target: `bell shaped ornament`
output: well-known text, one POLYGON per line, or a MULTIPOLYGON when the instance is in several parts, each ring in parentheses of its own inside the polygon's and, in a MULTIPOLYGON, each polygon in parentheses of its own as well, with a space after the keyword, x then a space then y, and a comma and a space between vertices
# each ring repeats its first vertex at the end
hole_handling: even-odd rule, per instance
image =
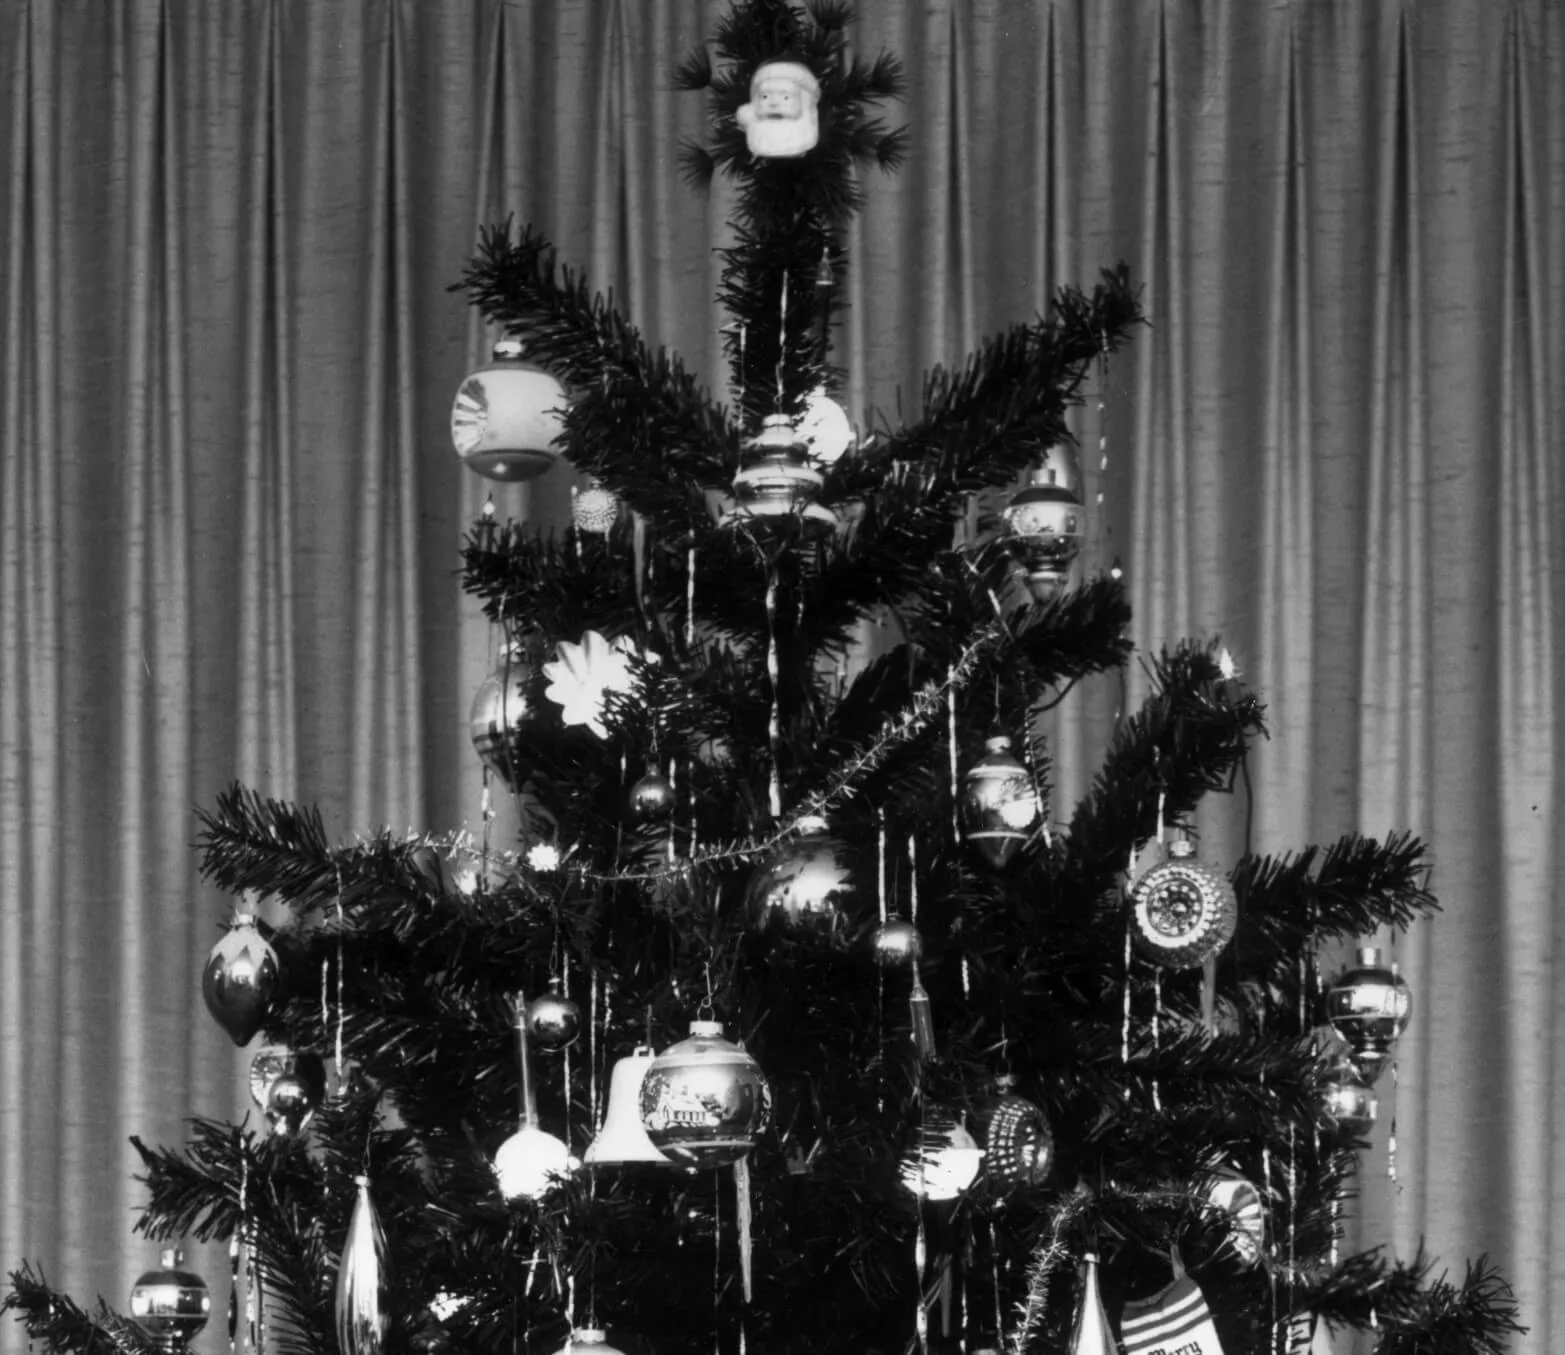
POLYGON ((569 400, 560 380, 523 358, 523 344, 510 337, 495 344, 492 361, 474 371, 460 385, 451 410, 451 436, 456 452, 469 468, 490 479, 511 482, 533 479, 549 470, 561 455, 553 445, 564 431, 563 412, 569 400))
POLYGON ((640 1097, 642 1084, 655 1056, 649 1046, 638 1046, 631 1055, 620 1058, 612 1068, 607 1106, 602 1126, 584 1154, 584 1164, 589 1167, 608 1167, 644 1164, 669 1167, 675 1164, 652 1143, 642 1122, 640 1110, 640 1097))

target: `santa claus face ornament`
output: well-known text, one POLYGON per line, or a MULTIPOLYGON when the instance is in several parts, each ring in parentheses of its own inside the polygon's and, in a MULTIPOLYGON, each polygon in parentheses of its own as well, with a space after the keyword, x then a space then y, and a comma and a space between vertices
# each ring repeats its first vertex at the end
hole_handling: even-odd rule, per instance
POLYGON ((750 101, 737 110, 737 121, 745 129, 748 148, 753 155, 762 158, 785 158, 801 156, 815 147, 819 138, 818 106, 820 90, 816 77, 804 64, 794 61, 772 60, 761 63, 751 79, 750 101))

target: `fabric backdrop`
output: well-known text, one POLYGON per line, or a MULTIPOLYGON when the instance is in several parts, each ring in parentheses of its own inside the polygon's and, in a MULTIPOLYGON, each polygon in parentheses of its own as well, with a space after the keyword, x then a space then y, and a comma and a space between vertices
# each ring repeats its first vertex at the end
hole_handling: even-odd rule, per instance
MULTIPOLYGON (((671 64, 706 33, 719 7, 704 0, 0 0, 0 1229, 0 1262, 36 1258, 63 1287, 119 1302, 154 1250, 128 1231, 141 1196, 127 1134, 176 1145, 188 1114, 239 1115, 246 1062, 203 1011, 197 974, 229 905, 195 878, 193 811, 232 779, 322 807, 331 831, 477 825, 478 777, 464 718, 493 642, 456 585, 458 541, 488 489, 455 461, 445 433, 450 394, 488 340, 452 293, 480 224, 514 213, 545 231, 643 326, 721 388, 712 294, 725 211, 679 182, 675 147, 701 130, 702 99, 670 91, 671 64)), ((1410 1255, 1422 1237, 1452 1265, 1487 1250, 1518 1286, 1533 1355, 1565 1344, 1565 1168, 1560 917, 1565 490, 1565 12, 1547 0, 869 0, 856 39, 906 60, 912 157, 898 178, 869 177, 869 204, 850 242, 852 307, 840 338, 851 411, 909 409, 922 371, 1042 307, 1054 287, 1124 258, 1142 282, 1152 324, 1081 411, 1094 569, 1123 560, 1143 645, 1219 632, 1269 703, 1272 738, 1251 765, 1253 794, 1210 816, 1211 855, 1294 848, 1356 830, 1412 829, 1432 843, 1444 912, 1397 946, 1418 1007, 1363 1177, 1361 1236, 1410 1255)), ((1121 696, 1107 681, 1073 693, 1056 730, 1060 818, 1086 784, 1121 696)), ((495 494, 500 514, 559 520, 565 476, 495 494)), ((197 1255, 223 1303, 223 1260, 197 1255)))

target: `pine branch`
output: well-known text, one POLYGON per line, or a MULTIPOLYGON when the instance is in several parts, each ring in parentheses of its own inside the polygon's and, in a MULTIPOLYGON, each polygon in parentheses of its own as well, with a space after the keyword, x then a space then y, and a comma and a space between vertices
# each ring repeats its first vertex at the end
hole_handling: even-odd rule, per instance
POLYGON ((158 1347, 136 1324, 108 1307, 100 1298, 95 1314, 90 1314, 50 1287, 41 1271, 26 1263, 10 1273, 11 1290, 0 1303, 0 1312, 14 1312, 27 1330, 30 1341, 39 1341, 50 1351, 80 1355, 157 1355, 158 1347))
POLYGON ((609 298, 594 294, 580 274, 558 267, 554 249, 528 226, 513 240, 510 222, 483 231, 477 253, 458 286, 487 320, 522 339, 529 356, 560 378, 572 392, 562 446, 572 465, 599 478, 632 508, 655 520, 668 538, 706 526, 704 486, 725 482, 736 455, 724 410, 710 401, 680 361, 661 349, 653 352, 609 298))
POLYGON ((1066 877, 1091 898, 1108 887, 1134 847, 1156 833, 1160 796, 1165 824, 1182 822, 1206 792, 1229 789, 1249 739, 1264 731, 1259 703, 1236 682, 1223 676, 1216 654, 1217 646, 1185 644, 1163 654, 1149 666, 1155 689, 1141 708, 1120 726, 1089 795, 1079 805, 1071 823, 1066 877))

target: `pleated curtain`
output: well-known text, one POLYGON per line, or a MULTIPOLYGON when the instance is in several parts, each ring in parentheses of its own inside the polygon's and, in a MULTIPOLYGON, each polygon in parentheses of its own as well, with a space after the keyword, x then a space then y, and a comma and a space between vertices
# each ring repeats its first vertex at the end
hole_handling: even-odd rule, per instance
MULTIPOLYGON (((480 829, 480 785, 464 722, 495 641, 457 586, 461 537, 491 491, 500 517, 568 521, 569 471, 522 488, 490 486, 457 463, 445 432, 452 390, 492 340, 452 291, 482 225, 515 214, 723 395, 714 289, 728 203, 680 181, 678 143, 703 132, 703 100, 672 91, 671 68, 722 11, 698 0, 0 0, 0 1264, 36 1259, 60 1286, 119 1304, 155 1249, 129 1231, 141 1196, 129 1134, 176 1146, 189 1115, 242 1116, 247 1062, 204 1012, 198 971, 232 904, 196 878, 194 811, 232 780, 322 808, 330 831, 480 829)), ((1215 860, 1406 828, 1430 842, 1443 912, 1394 947, 1417 1003, 1350 1219, 1351 1240, 1461 1261, 1486 1251, 1518 1287, 1531 1355, 1565 1343, 1564 1149, 1552 1126, 1565 1107, 1561 780, 1565 773, 1565 6, 1536 0, 865 0, 853 41, 906 62, 911 156, 898 177, 866 176, 867 206, 850 231, 844 401, 863 427, 916 416, 922 374, 1122 259, 1142 286, 1151 326, 1095 379, 1076 420, 1091 523, 1084 567, 1123 566, 1141 648, 1218 635, 1268 704, 1271 735, 1231 797, 1202 811, 1203 856, 1215 860)), ((1085 790, 1116 719, 1146 691, 1136 666, 1071 692, 1051 729, 1058 819, 1085 790)), ((191 1248, 223 1307, 227 1263, 218 1248, 191 1248)), ((197 1349, 224 1348, 219 1319, 197 1349)))

